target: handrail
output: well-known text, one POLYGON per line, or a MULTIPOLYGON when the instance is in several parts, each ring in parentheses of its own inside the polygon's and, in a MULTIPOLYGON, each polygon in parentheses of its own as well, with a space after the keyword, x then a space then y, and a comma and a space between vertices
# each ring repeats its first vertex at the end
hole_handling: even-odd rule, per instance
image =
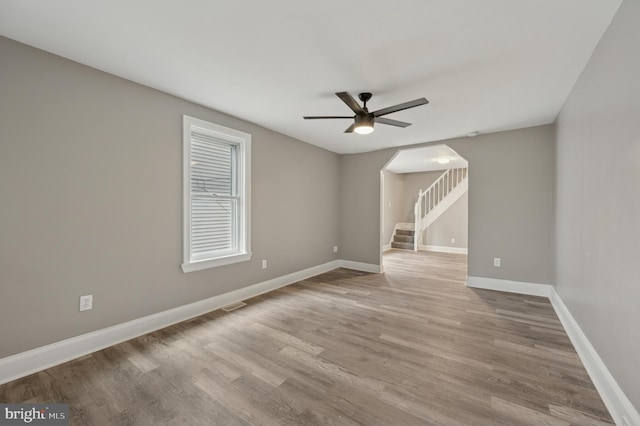
POLYGON ((415 218, 414 251, 418 251, 418 243, 422 230, 422 219, 434 208, 461 182, 467 177, 468 172, 467 168, 447 169, 429 188, 424 191, 420 190, 419 195, 414 207, 415 218))

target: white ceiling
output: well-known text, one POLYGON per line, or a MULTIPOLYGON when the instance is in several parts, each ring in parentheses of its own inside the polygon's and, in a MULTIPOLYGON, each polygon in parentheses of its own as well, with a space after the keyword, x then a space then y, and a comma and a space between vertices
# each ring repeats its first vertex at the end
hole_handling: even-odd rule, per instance
POLYGON ((448 146, 441 144, 399 150, 389 163, 385 167, 386 170, 396 173, 410 173, 431 171, 444 170, 452 168, 463 168, 468 167, 468 162, 456 152, 448 146), (443 160, 448 158, 449 162, 445 164, 438 163, 438 160, 443 160))
POLYGON ((0 0, 0 34, 5 36, 238 117, 338 153, 352 153, 463 136, 472 131, 485 133, 549 123, 553 121, 622 0, 366 0, 324 0, 318 3, 295 0, 183 0, 179 2, 150 0, 0 0), (342 134, 349 120, 303 121, 302 115, 349 115, 350 111, 333 93, 372 91, 371 111, 420 97, 429 98, 431 104, 392 114, 386 117, 414 123, 405 129, 378 124, 373 135, 342 134))

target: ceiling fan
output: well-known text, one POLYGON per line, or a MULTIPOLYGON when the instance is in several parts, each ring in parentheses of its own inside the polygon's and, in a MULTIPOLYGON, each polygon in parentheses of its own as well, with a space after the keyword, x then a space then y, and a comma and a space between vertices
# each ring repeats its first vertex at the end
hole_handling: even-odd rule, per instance
POLYGON ((422 98, 381 109, 370 113, 367 108, 367 102, 371 99, 372 94, 368 92, 359 93, 358 97, 363 103, 362 108, 357 102, 348 92, 339 92, 335 94, 356 114, 353 116, 304 116, 303 119, 354 119, 354 123, 347 128, 344 133, 350 133, 355 132, 361 134, 368 134, 374 131, 374 123, 385 124, 400 127, 407 127, 411 125, 410 123, 384 118, 382 116, 392 113, 411 108, 429 103, 428 99, 422 98))

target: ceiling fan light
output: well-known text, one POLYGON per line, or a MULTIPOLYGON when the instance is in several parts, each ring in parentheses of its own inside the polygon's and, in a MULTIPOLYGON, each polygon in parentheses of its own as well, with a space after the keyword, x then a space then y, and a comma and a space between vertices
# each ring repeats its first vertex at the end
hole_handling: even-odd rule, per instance
POLYGON ((371 134, 374 130, 374 124, 373 117, 366 115, 356 115, 355 120, 355 124, 354 131, 359 134, 371 134))
POLYGON ((374 131, 374 127, 371 125, 361 125, 357 127, 355 127, 354 131, 359 134, 361 134, 363 135, 372 133, 374 131))

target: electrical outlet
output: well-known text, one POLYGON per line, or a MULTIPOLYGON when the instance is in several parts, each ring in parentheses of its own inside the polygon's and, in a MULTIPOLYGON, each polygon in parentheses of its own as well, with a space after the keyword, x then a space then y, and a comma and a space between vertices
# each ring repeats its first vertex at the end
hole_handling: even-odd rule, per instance
POLYGON ((333 252, 336 253, 338 252, 338 246, 334 246, 333 248, 333 252))
POLYGON ((499 258, 494 258, 494 262, 493 263, 494 267, 501 267, 501 259, 499 258))
POLYGON ((455 243, 455 238, 451 238, 450 242, 453 243, 455 243))
POLYGON ((82 311, 91 310, 92 308, 92 295, 84 295, 86 296, 81 296, 80 299, 79 310, 82 311))
POLYGON ((265 259, 266 260, 262 260, 262 269, 267 269, 267 260, 265 259))

